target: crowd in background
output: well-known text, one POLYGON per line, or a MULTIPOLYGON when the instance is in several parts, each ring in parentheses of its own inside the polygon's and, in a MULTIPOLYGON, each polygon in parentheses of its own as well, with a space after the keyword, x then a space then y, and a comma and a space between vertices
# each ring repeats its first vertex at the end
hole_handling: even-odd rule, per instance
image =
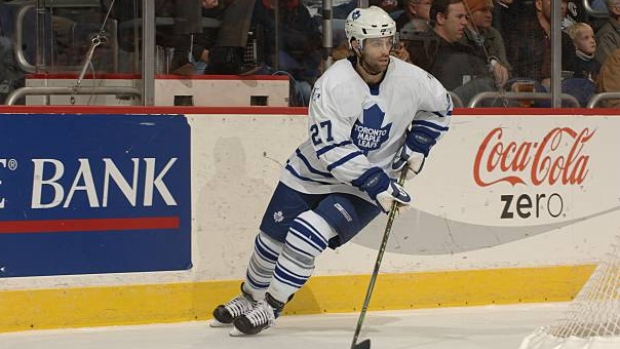
MULTIPOLYGON (((552 63, 551 28, 551 0, 369 0, 369 5, 382 7, 395 19, 400 36, 392 55, 417 65, 433 74, 466 106, 480 92, 496 92, 497 98, 481 101, 480 106, 550 106, 545 100, 525 104, 502 98, 505 92, 549 92, 552 63)), ((308 0, 154 0, 159 73, 183 75, 206 74, 279 74, 289 76, 292 84, 291 105, 307 105, 312 85, 325 68, 328 53, 333 60, 346 59, 348 52, 344 35, 344 21, 349 12, 359 4, 357 0, 334 1, 332 27, 333 51, 324 50, 320 2, 308 0)), ((563 92, 573 96, 583 108, 595 93, 620 91, 620 0, 589 0, 588 7, 607 15, 594 17, 587 11, 582 0, 560 0, 562 10, 561 59, 563 92)), ((110 67, 109 44, 101 46, 93 56, 93 70, 113 72, 138 72, 139 40, 141 0, 89 0, 97 4, 86 15, 58 9, 49 13, 52 47, 47 59, 59 70, 81 65, 91 45, 91 40, 102 24, 116 23, 120 62, 118 66, 110 67)), ((15 4, 26 0, 0 0, 0 58, 4 64, 0 71, 0 88, 10 89, 19 86, 20 72, 12 57, 11 36, 14 26, 15 4)), ((25 41, 24 50, 32 57, 34 49, 32 41, 25 41)), ((616 107, 620 104, 613 100, 607 100, 605 106, 616 107)))
MULTIPOLYGON (((467 104, 479 92, 496 92, 500 99, 487 101, 486 105, 510 105, 515 103, 501 98, 502 92, 549 92, 552 66, 551 25, 552 0, 405 0, 404 14, 409 21, 397 21, 402 38, 408 40, 412 61, 430 72, 467 104)), ((583 108, 595 93, 620 91, 620 86, 616 82, 620 73, 620 67, 615 66, 620 50, 620 0, 606 0, 595 5, 598 10, 604 9, 608 16, 595 18, 589 15, 582 0, 561 0, 561 48, 562 92, 574 97, 583 108)), ((533 101, 534 106, 549 106, 549 101, 533 101)), ((608 106, 614 106, 614 101, 608 102, 608 106)))

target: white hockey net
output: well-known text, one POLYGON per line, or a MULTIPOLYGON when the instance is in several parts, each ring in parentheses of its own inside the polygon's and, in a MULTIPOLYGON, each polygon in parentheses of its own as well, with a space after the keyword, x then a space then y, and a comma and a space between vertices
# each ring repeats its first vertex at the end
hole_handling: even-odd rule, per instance
POLYGON ((620 236, 616 236, 611 253, 605 256, 604 260, 600 263, 575 299, 570 303, 566 317, 557 323, 550 326, 542 327, 523 340, 520 349, 603 349, 620 348, 620 236))

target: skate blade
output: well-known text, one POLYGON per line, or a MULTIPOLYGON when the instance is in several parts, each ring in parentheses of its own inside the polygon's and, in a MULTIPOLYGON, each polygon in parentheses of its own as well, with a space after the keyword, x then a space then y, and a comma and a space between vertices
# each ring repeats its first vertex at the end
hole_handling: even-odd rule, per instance
POLYGON ((244 333, 239 330, 234 326, 233 326, 231 330, 229 332, 229 336, 232 337, 252 337, 263 333, 269 329, 272 327, 270 327, 266 328, 261 331, 257 333, 251 334, 244 333))
POLYGON ((223 323, 219 321, 214 319, 213 321, 209 323, 209 327, 214 328, 218 328, 231 327, 232 325, 232 323, 223 323))
POLYGON ((229 333, 229 336, 232 337, 241 337, 248 336, 248 335, 240 331, 235 327, 233 326, 229 333))

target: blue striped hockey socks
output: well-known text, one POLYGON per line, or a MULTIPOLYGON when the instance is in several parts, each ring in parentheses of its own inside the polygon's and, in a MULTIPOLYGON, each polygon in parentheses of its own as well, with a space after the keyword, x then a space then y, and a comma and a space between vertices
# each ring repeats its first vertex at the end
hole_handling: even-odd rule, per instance
POLYGON ((244 285, 244 290, 251 295, 253 299, 258 300, 264 299, 265 293, 271 282, 276 264, 278 258, 282 250, 284 244, 275 240, 261 231, 255 238, 254 251, 250 260, 246 273, 246 281, 244 285))
POLYGON ((276 263, 273 279, 267 291, 272 297, 281 302, 285 303, 298 290, 302 287, 311 275, 314 269, 314 259, 328 247, 328 241, 337 235, 336 231, 320 216, 312 211, 307 211, 302 213, 293 221, 286 237, 284 247, 276 263))

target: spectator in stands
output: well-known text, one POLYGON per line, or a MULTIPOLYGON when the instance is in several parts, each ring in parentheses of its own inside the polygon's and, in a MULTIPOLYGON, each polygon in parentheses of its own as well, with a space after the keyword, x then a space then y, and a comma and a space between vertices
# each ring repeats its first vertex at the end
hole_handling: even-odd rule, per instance
POLYGON ((397 12, 401 9, 401 7, 399 3, 399 0, 372 0, 369 2, 369 6, 377 6, 381 8, 387 12, 389 14, 393 16, 397 12))
POLYGON ((500 33, 500 34, 504 35, 503 25, 509 22, 512 16, 510 16, 510 10, 514 0, 495 0, 495 4, 493 12, 493 27, 497 29, 500 33))
MULTIPOLYGON (((511 35, 515 30, 520 22, 525 18, 534 18, 534 8, 530 1, 510 0, 495 0, 495 4, 493 12, 493 27, 497 29, 506 42, 507 50, 510 46, 507 40, 512 37, 511 35)), ((509 53, 507 52, 509 57, 511 57, 509 53)))
POLYGON ((433 0, 405 0, 404 9, 403 13, 395 19, 400 40, 404 44, 409 56, 409 61, 416 65, 427 69, 431 63, 430 58, 433 54, 429 51, 436 49, 439 37, 433 33, 430 24, 430 10, 433 0))
MULTIPOLYGON (((160 28, 157 43, 167 46, 172 42, 176 53, 172 69, 181 68, 190 62, 184 58, 190 54, 197 60, 208 60, 211 73, 228 74, 239 74, 252 72, 255 67, 244 67, 244 56, 255 0, 155 0, 155 6, 156 16, 174 18, 174 26, 171 33, 167 28, 160 28), (221 21, 211 49, 194 45, 193 38, 199 38, 203 33, 202 23, 203 9, 214 11, 221 21), (216 12, 219 7, 222 12, 216 12)), ((120 22, 121 30, 119 30, 120 44, 123 49, 132 52, 134 43, 133 27, 123 31, 123 24, 141 17, 141 1, 129 0, 117 0, 113 3, 109 0, 102 0, 103 4, 113 5, 112 16, 120 22)))
POLYGON ((430 29, 429 19, 432 0, 405 0, 405 5, 402 14, 395 19, 398 32, 424 32, 430 29))
MULTIPOLYGON (((341 3, 338 5, 333 7, 333 18, 341 19, 345 19, 352 10, 358 7, 358 0, 349 0, 351 1, 341 3)), ((377 6, 381 8, 391 15, 396 12, 399 8, 399 0, 370 0, 368 6, 377 6)))
POLYGON ((607 11, 608 9, 606 4, 606 0, 593 0, 591 3, 591 8, 596 11, 607 11))
POLYGON ((9 93, 16 89, 24 86, 24 71, 20 68, 15 59, 13 48, 13 43, 11 39, 14 26, 11 25, 13 20, 11 10, 10 12, 4 3, 0 0, 0 104, 3 104, 9 93))
POLYGON ((562 82, 562 92, 567 93, 575 97, 580 103, 582 107, 585 107, 590 99, 596 92, 596 87, 595 83, 600 69, 600 63, 595 59, 596 43, 595 36, 593 30, 589 24, 583 22, 579 22, 569 27, 566 31, 573 41, 575 46, 575 53, 574 72, 573 76, 565 77, 562 82))
POLYGON ((587 21, 587 17, 585 9, 583 5, 583 0, 568 0, 562 3, 562 29, 566 30, 572 25, 578 23, 587 21))
MULTIPOLYGON (((602 66, 598 76, 597 84, 598 92, 620 92, 620 49, 617 49, 611 53, 602 66)), ((620 99, 610 99, 603 102, 602 105, 612 108, 620 108, 620 99)))
POLYGON ((596 33, 597 48, 596 55, 596 59, 603 65, 606 59, 612 52, 620 47, 620 0, 606 0, 606 3, 609 15, 608 22, 601 27, 596 33))
MULTIPOLYGON (((201 19, 203 0, 180 1, 172 0, 155 0, 154 4, 156 17, 170 17, 174 18, 174 24, 172 28, 160 27, 156 28, 156 44, 167 47, 170 43, 174 43, 174 47, 177 55, 181 56, 183 50, 186 56, 188 51, 191 46, 191 34, 202 32, 201 19)), ((136 44, 134 41, 134 31, 137 25, 136 19, 141 18, 142 10, 142 2, 134 0, 102 0, 103 13, 107 13, 107 9, 111 7, 111 16, 119 21, 119 43, 121 48, 129 52, 133 51, 136 44), (135 25, 126 25, 133 22, 135 25)), ((174 61, 178 62, 179 66, 184 64, 178 58, 174 61)))
MULTIPOLYGON (((197 31, 191 33, 169 34, 164 36, 159 42, 163 47, 173 47, 174 51, 169 70, 172 74, 185 75, 193 75, 196 71, 194 62, 198 62, 209 63, 210 51, 214 45, 218 34, 219 28, 203 28, 202 25, 197 30, 196 26, 192 25, 192 29, 197 31)), ((201 0, 202 6, 200 13, 205 17, 221 19, 223 12, 223 5, 217 0, 201 0)), ((176 14, 174 31, 178 33, 177 22, 182 28, 188 19, 180 18, 176 14)))
POLYGON ((260 67, 253 63, 247 64, 244 59, 248 36, 251 28, 252 18, 256 2, 261 0, 222 0, 224 3, 224 11, 214 47, 210 50, 208 72, 222 74, 231 74, 248 75, 256 72, 260 67))
POLYGON ((432 28, 431 35, 435 35, 437 44, 433 44, 426 52, 413 53, 412 59, 416 60, 416 54, 423 55, 428 52, 431 56, 429 57, 430 67, 421 67, 435 76, 446 88, 459 96, 463 103, 467 104, 477 93, 496 90, 495 83, 486 61, 479 56, 471 47, 460 43, 467 25, 467 12, 461 0, 434 0, 430 12, 430 21, 432 28))
POLYGON ((470 46, 474 52, 478 52, 483 59, 487 61, 495 79, 496 85, 501 88, 508 81, 510 65, 506 56, 506 52, 503 39, 498 31, 492 27, 493 13, 494 4, 492 0, 465 0, 464 2, 468 15, 468 23, 465 29, 465 34, 460 41, 462 44, 470 46))
POLYGON ((291 105, 308 105, 312 86, 320 74, 322 39, 322 35, 317 24, 312 18, 307 7, 298 0, 258 0, 256 4, 253 15, 253 25, 263 28, 265 40, 264 54, 265 64, 272 70, 278 72, 286 72, 292 77, 295 94, 291 105), (278 23, 276 23, 276 6, 278 6, 278 23))
MULTIPOLYGON (((544 91, 549 90, 552 64, 551 59, 551 0, 535 0, 534 4, 535 12, 532 18, 527 18, 531 16, 524 16, 511 34, 511 38, 506 46, 507 56, 511 58, 511 62, 513 69, 513 76, 520 78, 528 78, 536 81, 545 87, 544 91)), ((561 50, 562 58, 561 63, 563 71, 573 72, 575 59, 575 47, 569 35, 562 31, 561 36, 562 37, 561 50)))
POLYGON ((574 24, 567 28, 567 32, 573 41, 576 49, 576 60, 574 70, 574 77, 588 79, 595 82, 601 66, 599 62, 595 58, 595 54, 597 45, 594 33, 592 28, 589 24, 582 22, 574 24))
POLYGON ((397 41, 390 52, 390 56, 391 55, 409 63, 412 63, 409 52, 407 51, 406 46, 402 41, 397 41))

